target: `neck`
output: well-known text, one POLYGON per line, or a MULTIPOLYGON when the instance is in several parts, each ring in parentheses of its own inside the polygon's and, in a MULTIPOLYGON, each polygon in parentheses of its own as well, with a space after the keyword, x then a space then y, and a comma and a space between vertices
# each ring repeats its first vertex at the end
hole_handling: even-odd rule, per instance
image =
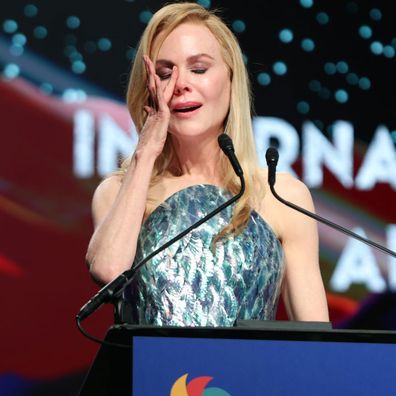
POLYGON ((179 167, 183 176, 187 177, 203 179, 214 181, 220 179, 220 167, 219 169, 220 149, 217 141, 217 137, 203 138, 201 135, 200 139, 195 139, 183 138, 183 140, 179 139, 173 139, 173 143, 179 167))

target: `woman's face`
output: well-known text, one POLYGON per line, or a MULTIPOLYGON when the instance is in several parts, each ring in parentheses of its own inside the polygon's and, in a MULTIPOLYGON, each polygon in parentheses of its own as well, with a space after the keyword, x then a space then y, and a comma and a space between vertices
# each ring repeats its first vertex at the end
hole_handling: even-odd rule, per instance
POLYGON ((178 69, 178 76, 173 95, 169 103, 171 114, 169 132, 176 136, 196 136, 204 134, 212 134, 217 136, 223 129, 223 124, 229 109, 231 85, 229 71, 221 55, 221 46, 207 27, 201 24, 184 23, 173 30, 165 39, 159 51, 155 66, 156 72, 162 81, 162 84, 167 85, 174 64, 178 69))

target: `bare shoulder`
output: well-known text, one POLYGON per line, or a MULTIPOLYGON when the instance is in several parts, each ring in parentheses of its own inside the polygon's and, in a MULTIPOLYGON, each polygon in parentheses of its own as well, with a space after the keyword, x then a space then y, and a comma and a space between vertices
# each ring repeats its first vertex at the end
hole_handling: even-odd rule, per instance
MULTIPOLYGON (((311 201, 311 195, 310 191, 306 185, 300 180, 289 173, 285 172, 276 172, 276 178, 275 189, 278 194, 283 198, 295 202, 297 199, 297 202, 311 201)), ((267 179, 268 179, 268 168, 262 168, 259 170, 260 178, 265 184, 265 188, 269 196, 272 196, 267 179)))
POLYGON ((120 188, 121 184, 121 176, 115 175, 111 175, 113 176, 108 177, 101 181, 99 185, 97 187, 94 193, 93 200, 94 202, 98 200, 106 199, 114 197, 118 192, 120 188))
MULTIPOLYGON (((291 208, 280 201, 273 195, 268 185, 263 201, 264 205, 263 215, 264 219, 268 222, 283 245, 288 244, 290 245, 290 241, 296 241, 301 233, 308 235, 314 235, 313 231, 309 234, 308 230, 314 230, 312 219, 291 208)), ((307 186, 301 180, 288 173, 280 172, 276 174, 275 191, 281 198, 309 211, 315 212, 311 194, 307 186)))
POLYGON ((97 187, 94 193, 92 201, 92 212, 95 224, 98 224, 104 213, 107 212, 113 203, 118 193, 121 186, 121 176, 117 175, 112 175, 112 176, 105 178, 97 187))
POLYGON ((292 202, 303 206, 311 208, 312 206, 312 198, 311 193, 308 187, 301 181, 295 177, 288 173, 284 172, 280 172, 276 174, 276 180, 275 189, 278 194, 283 198, 292 202))

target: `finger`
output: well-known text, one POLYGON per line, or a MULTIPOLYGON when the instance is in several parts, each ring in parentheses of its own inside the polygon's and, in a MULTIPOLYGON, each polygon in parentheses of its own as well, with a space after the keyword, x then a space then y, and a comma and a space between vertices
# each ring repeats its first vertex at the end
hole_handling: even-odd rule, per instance
POLYGON ((151 60, 150 59, 146 54, 143 58, 144 60, 147 76, 147 88, 149 92, 150 100, 150 105, 155 106, 156 100, 156 90, 155 81, 154 77, 155 73, 153 73, 153 68, 150 68, 150 63, 152 64, 151 60))
POLYGON ((173 66, 172 73, 168 83, 165 89, 164 96, 166 103, 169 103, 170 100, 173 95, 175 87, 179 74, 179 72, 177 66, 173 66))
POLYGON ((153 114, 153 108, 149 106, 144 106, 143 108, 147 115, 149 115, 153 114))
POLYGON ((146 72, 147 85, 149 85, 151 75, 150 77, 150 71, 148 63, 149 59, 147 56, 148 55, 144 55, 143 57, 144 65, 146 72))
POLYGON ((147 64, 151 74, 155 75, 156 74, 153 62, 147 55, 145 56, 146 64, 147 64))
POLYGON ((155 75, 155 79, 157 91, 157 98, 158 110, 163 111, 165 110, 165 106, 167 106, 167 102, 165 100, 164 93, 161 86, 161 81, 158 75, 155 75))

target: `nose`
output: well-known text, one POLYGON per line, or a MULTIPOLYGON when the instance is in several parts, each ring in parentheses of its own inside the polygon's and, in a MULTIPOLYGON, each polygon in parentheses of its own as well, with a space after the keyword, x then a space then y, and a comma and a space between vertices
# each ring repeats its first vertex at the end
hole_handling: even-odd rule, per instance
POLYGON ((188 79, 188 75, 184 70, 183 72, 179 70, 179 74, 175 84, 174 93, 177 97, 187 92, 191 92, 191 85, 188 79))

